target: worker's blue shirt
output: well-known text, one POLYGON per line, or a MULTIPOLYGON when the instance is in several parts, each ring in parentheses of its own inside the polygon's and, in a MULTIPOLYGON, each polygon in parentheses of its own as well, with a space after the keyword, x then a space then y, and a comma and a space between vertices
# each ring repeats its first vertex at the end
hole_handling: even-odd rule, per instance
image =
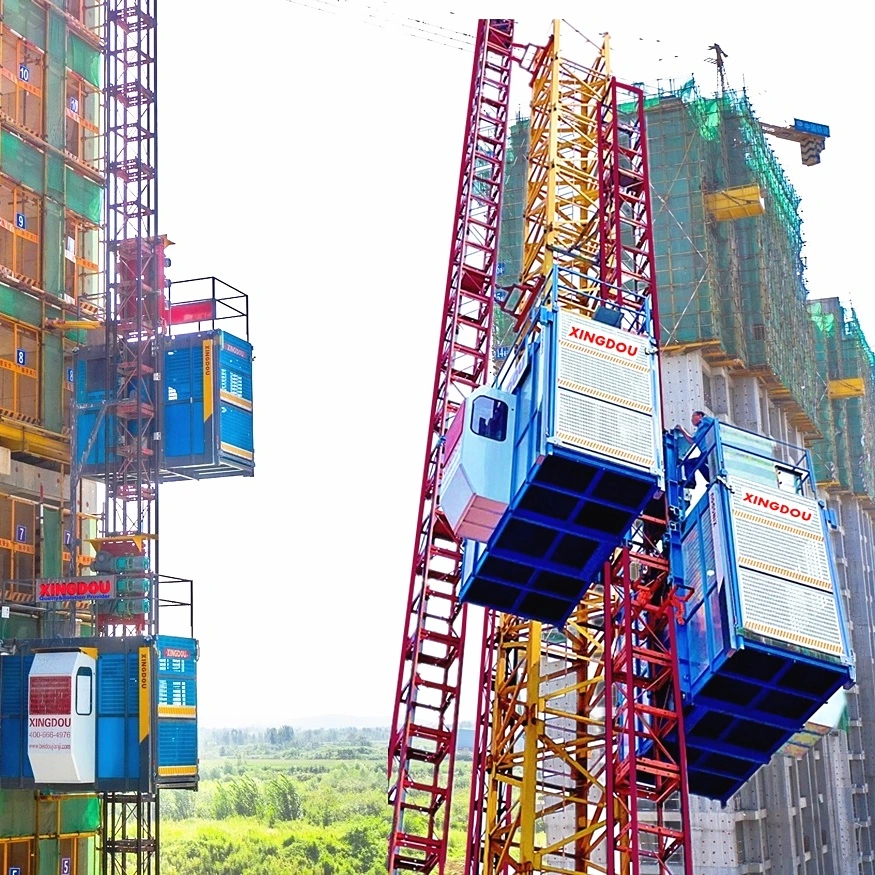
POLYGON ((694 443, 700 450, 704 450, 704 441, 711 425, 715 422, 715 418, 711 416, 706 415, 702 417, 693 434, 693 439, 694 443))

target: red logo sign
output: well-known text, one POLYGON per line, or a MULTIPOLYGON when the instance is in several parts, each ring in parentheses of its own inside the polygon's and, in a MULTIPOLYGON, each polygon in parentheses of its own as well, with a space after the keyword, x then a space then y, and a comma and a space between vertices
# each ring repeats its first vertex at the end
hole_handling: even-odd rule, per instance
POLYGON ((39 601, 86 600, 112 598, 114 588, 114 577, 93 577, 62 579, 52 579, 39 582, 39 601))
POLYGON ((181 659, 189 659, 191 655, 190 651, 182 648, 175 648, 167 647, 162 650, 161 653, 162 658, 181 659))
MULTIPOLYGON (((29 689, 29 714, 44 715, 70 714, 72 706, 72 681, 70 676, 62 675, 38 675, 30 678, 29 689)), ((47 724, 35 724, 30 725, 49 725, 47 724)))
POLYGON ((575 326, 571 326, 569 332, 569 337, 579 341, 627 355, 633 358, 636 356, 639 350, 639 346, 596 333, 590 330, 575 326))
POLYGON ((761 507, 780 514, 789 518, 800 519, 803 521, 810 521, 812 517, 811 512, 752 492, 745 492, 744 496, 742 500, 757 507, 761 507))

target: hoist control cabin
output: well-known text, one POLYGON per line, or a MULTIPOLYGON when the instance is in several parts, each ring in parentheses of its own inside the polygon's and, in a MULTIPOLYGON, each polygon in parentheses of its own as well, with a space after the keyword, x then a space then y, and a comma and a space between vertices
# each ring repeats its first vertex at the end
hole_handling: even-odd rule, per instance
POLYGON ((55 792, 125 792, 175 788, 196 789, 198 782, 197 663, 199 646, 195 639, 172 636, 108 637, 17 641, 14 652, 0 660, 0 731, 4 741, 0 754, 0 788, 51 790, 55 792))

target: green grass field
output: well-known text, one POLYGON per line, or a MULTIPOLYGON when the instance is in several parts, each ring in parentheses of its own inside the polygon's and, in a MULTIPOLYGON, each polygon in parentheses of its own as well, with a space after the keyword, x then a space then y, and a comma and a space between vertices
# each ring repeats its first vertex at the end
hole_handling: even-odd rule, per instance
MULTIPOLYGON (((295 735, 271 746, 258 739, 234 737, 239 743, 217 744, 203 741, 199 791, 164 791, 161 796, 161 870, 166 875, 385 875, 387 846, 392 812, 387 802, 386 740, 374 731, 310 731, 301 738, 295 735)), ((463 763, 457 776, 450 845, 450 860, 445 875, 461 875, 466 831, 468 764, 463 763)))

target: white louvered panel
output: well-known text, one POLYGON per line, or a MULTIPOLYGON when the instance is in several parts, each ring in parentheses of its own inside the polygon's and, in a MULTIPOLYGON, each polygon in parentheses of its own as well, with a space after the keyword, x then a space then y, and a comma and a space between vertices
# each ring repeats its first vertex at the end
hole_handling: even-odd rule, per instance
POLYGON ((782 580, 748 569, 739 569, 739 584, 742 612, 741 623, 743 628, 751 632, 791 644, 841 656, 843 651, 838 615, 832 594, 810 587, 782 580))
POLYGON ((832 578, 827 545, 822 532, 818 507, 815 502, 775 491, 735 484, 732 496, 732 510, 738 564, 789 580, 832 591, 832 578), (769 505, 756 504, 761 500, 769 505))
POLYGON ((756 513, 785 524, 822 536, 822 527, 819 506, 816 500, 793 494, 776 488, 772 489, 755 482, 733 477, 731 481, 733 506, 751 513, 756 513))
POLYGON ((754 567, 765 572, 826 589, 832 588, 828 557, 824 540, 798 530, 788 531, 776 526, 761 516, 735 512, 733 516, 736 539, 737 556, 739 564, 754 567))
POLYGON ((654 404, 651 370, 654 362, 648 353, 649 339, 645 336, 632 333, 560 311, 557 380, 559 386, 652 415, 654 404))
POLYGON ((648 416, 592 398, 559 388, 556 394, 556 430, 554 438, 561 443, 601 454, 618 461, 651 470, 655 463, 652 418, 648 416))
POLYGON ((648 370, 623 361, 612 354, 577 346, 572 342, 562 341, 559 346, 558 384, 563 387, 631 408, 644 413, 650 413, 653 409, 650 374, 648 370))

